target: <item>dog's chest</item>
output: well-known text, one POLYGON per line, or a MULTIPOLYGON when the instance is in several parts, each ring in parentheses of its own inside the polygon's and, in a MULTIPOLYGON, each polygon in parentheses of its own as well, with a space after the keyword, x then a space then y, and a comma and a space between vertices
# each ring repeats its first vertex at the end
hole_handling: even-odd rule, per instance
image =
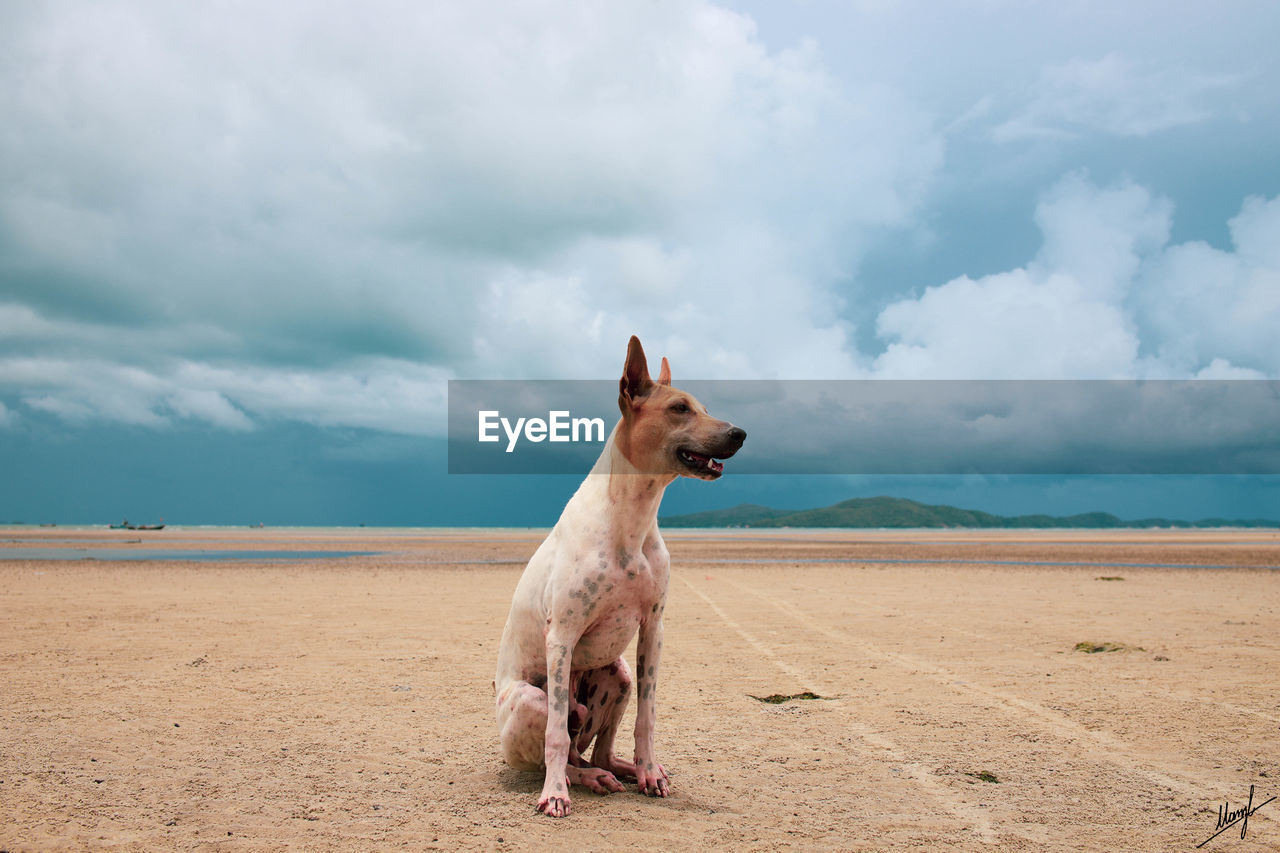
POLYGON ((573 669, 588 669, 606 665, 620 656, 645 620, 660 618, 665 601, 667 566, 664 559, 660 564, 638 555, 629 560, 613 562, 580 575, 581 583, 569 593, 570 600, 581 609, 580 623, 584 630, 573 652, 573 669))

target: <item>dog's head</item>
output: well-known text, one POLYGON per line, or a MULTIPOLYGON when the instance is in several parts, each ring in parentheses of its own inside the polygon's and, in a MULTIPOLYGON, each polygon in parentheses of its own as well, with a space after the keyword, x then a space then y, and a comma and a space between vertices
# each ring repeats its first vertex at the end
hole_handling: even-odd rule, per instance
POLYGON ((621 381, 618 401, 623 420, 618 432, 617 443, 620 450, 632 465, 648 474, 685 476, 711 480, 719 478, 723 472, 722 460, 733 456, 743 444, 747 432, 726 421, 712 417, 704 406, 690 394, 672 387, 669 363, 664 356, 657 381, 650 379, 646 358, 638 338, 631 336, 621 381))

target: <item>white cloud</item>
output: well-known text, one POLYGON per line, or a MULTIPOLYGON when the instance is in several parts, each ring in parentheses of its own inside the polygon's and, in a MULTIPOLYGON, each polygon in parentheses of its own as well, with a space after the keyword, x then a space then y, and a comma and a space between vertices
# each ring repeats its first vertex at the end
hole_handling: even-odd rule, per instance
POLYGON ((364 428, 408 435, 443 435, 448 375, 443 369, 386 359, 366 359, 331 368, 308 370, 238 366, 231 368, 186 362, 177 365, 168 379, 181 389, 199 389, 206 395, 215 394, 258 418, 289 419, 322 426, 364 428))
POLYGON ((1151 339, 1159 358, 1176 370, 1192 371, 1224 361, 1273 376, 1280 374, 1280 248, 1280 197, 1271 199, 1249 198, 1229 224, 1235 251, 1221 251, 1199 241, 1173 246, 1152 261, 1137 282, 1131 299, 1139 322, 1151 339))
POLYGON ((233 431, 247 431, 253 429, 253 423, 245 414, 234 406, 220 392, 213 390, 196 390, 188 388, 180 388, 165 398, 165 405, 178 416, 201 421, 233 431))
POLYGON ((896 378, 1114 378, 1129 374, 1139 343, 1117 306, 1091 297, 1075 277, 1056 273, 1040 276, 1024 268, 975 280, 964 277, 927 290, 919 299, 901 301, 887 307, 878 318, 877 331, 881 337, 894 340, 873 364, 878 375, 896 378))
MULTIPOLYGON (((347 377, 349 389, 366 386, 354 363, 400 364, 411 387, 428 365, 440 375, 501 376, 511 369, 542 376, 613 374, 631 332, 676 358, 685 375, 841 375, 857 356, 836 315, 833 282, 848 276, 877 228, 911 224, 942 163, 942 142, 929 116, 894 89, 869 81, 841 86, 812 40, 767 50, 749 18, 708 2, 413 4, 386 0, 319 13, 299 0, 262 7, 236 3, 181 9, 163 4, 64 2, 5 13, 0 46, 22 73, 0 75, 0 111, 16 132, 0 136, 0 238, 9 268, 25 270, 0 318, 43 357, 134 367, 169 382, 194 381, 173 362, 201 365, 219 381, 128 400, 114 415, 158 422, 191 417, 238 429, 267 409, 249 386, 287 376, 347 377)), ((298 416, 347 423, 337 380, 328 416, 301 402, 298 416)), ((390 430, 408 429, 392 406, 367 402, 390 430)), ((107 401, 79 387, 74 398, 105 412, 107 401)))
POLYGON ((21 395, 23 404, 35 410, 49 412, 71 422, 87 422, 97 418, 114 422, 147 427, 162 427, 169 423, 168 417, 153 405, 157 397, 168 389, 164 380, 141 368, 83 360, 18 356, 0 359, 0 389, 12 390, 21 395))
MULTIPOLYGON (((85 404, 57 396, 44 395, 24 397, 23 403, 28 407, 36 411, 46 412, 57 416, 67 422, 78 424, 84 424, 96 419, 99 414, 85 404)), ((125 422, 135 422, 130 419, 125 422)))
POLYGON ((1229 361, 1221 358, 1215 358, 1206 366, 1198 371, 1193 378, 1207 380, 1259 380, 1267 378, 1266 374, 1254 369, 1233 366, 1229 361))
POLYGON ((1147 67, 1115 51, 1097 59, 1076 58, 1042 68, 1031 99, 1016 115, 992 129, 995 141, 1006 142, 1045 138, 1069 138, 1091 131, 1125 137, 1140 137, 1183 125, 1202 122, 1212 116, 1212 104, 1225 91, 1242 82, 1240 76, 1203 74, 1179 66, 1147 67))
POLYGON ((19 394, 23 406, 78 424, 102 421, 161 429, 179 422, 193 422, 236 431, 253 430, 256 420, 289 419, 321 426, 364 428, 408 435, 443 435, 448 375, 441 369, 383 359, 369 359, 324 369, 271 368, 250 366, 222 367, 177 360, 155 369, 122 367, 88 359, 0 357, 0 391, 19 394))
POLYGON ((1127 180, 1101 190, 1093 186, 1084 173, 1074 173, 1062 179, 1043 196, 1035 211, 1035 220, 1045 239, 1034 264, 1037 268, 1070 276, 1091 296, 1115 302, 1129 286, 1143 259, 1166 244, 1170 235, 1173 207, 1169 200, 1153 197, 1148 190, 1127 180))
POLYGON ((732 378, 769 376, 783 378, 847 376, 855 372, 855 347, 836 318, 837 300, 810 281, 778 272, 784 262, 773 254, 782 251, 768 233, 743 231, 727 245, 712 244, 703 252, 675 263, 661 263, 646 271, 661 278, 656 288, 629 287, 628 250, 592 246, 582 255, 566 256, 563 267, 577 272, 531 274, 516 269, 492 283, 479 312, 487 319, 476 334, 477 376, 589 378, 611 377, 620 372, 629 335, 638 334, 652 363, 667 355, 677 376, 732 378), (617 266, 602 262, 610 287, 591 289, 589 271, 602 255, 617 259, 617 266))
POLYGON ((1127 180, 1101 189, 1079 174, 1070 174, 1045 193, 1034 217, 1044 236, 1041 252, 1024 267, 974 280, 966 276, 926 290, 921 296, 891 303, 878 317, 877 331, 888 347, 872 364, 876 375, 898 378, 1094 378, 1155 377, 1247 378, 1280 373, 1280 252, 1280 200, 1249 199, 1230 225, 1237 251, 1224 252, 1200 243, 1168 245, 1173 205, 1127 180))
POLYGON ((1251 197, 1246 199, 1239 214, 1229 222, 1232 239, 1241 262, 1251 269, 1280 270, 1280 198, 1266 199, 1259 197, 1251 197))

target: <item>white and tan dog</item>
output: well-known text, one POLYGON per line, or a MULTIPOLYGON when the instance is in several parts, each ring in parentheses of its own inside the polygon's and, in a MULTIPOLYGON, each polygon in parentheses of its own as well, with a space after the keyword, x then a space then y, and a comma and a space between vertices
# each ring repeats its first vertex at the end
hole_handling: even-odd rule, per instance
POLYGON ((570 813, 569 786, 576 783, 600 794, 624 790, 619 778, 635 780, 643 794, 666 797, 670 791, 667 774, 654 755, 656 691, 670 559, 657 525, 657 513, 664 490, 678 475, 714 480, 724 471, 720 460, 734 455, 747 437, 745 431, 713 416, 692 396, 670 386, 670 368, 664 357, 657 382, 651 380, 639 339, 630 339, 618 400, 622 416, 594 466, 528 564, 518 584, 502 639, 495 682, 498 723, 504 760, 520 770, 547 769, 537 811, 559 818, 570 813), (632 688, 632 672, 621 655, 637 632, 638 703, 633 763, 616 757, 613 743, 632 688), (581 757, 594 738, 595 745, 589 762, 581 757))

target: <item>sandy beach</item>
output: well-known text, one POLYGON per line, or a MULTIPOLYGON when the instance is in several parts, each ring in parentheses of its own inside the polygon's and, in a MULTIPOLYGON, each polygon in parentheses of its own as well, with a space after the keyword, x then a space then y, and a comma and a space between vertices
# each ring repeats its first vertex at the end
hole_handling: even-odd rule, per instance
MULTIPOLYGON (((1254 805, 1280 793, 1280 537, 1275 530, 1155 531, 670 531, 673 566, 659 702, 658 755, 672 773, 673 795, 668 801, 574 789, 574 815, 559 822, 533 812, 541 777, 505 768, 498 755, 491 686, 498 640, 516 579, 544 531, 170 528, 156 532, 0 527, 0 850, 479 849, 1191 850, 1214 833, 1220 805, 1241 806, 1255 785, 1254 805), (768 704, 755 698, 809 691, 823 698, 768 704)), ((1280 800, 1252 815, 1245 840, 1230 827, 1202 850, 1280 850, 1280 800)), ((630 750, 630 721, 619 740, 630 750)))

